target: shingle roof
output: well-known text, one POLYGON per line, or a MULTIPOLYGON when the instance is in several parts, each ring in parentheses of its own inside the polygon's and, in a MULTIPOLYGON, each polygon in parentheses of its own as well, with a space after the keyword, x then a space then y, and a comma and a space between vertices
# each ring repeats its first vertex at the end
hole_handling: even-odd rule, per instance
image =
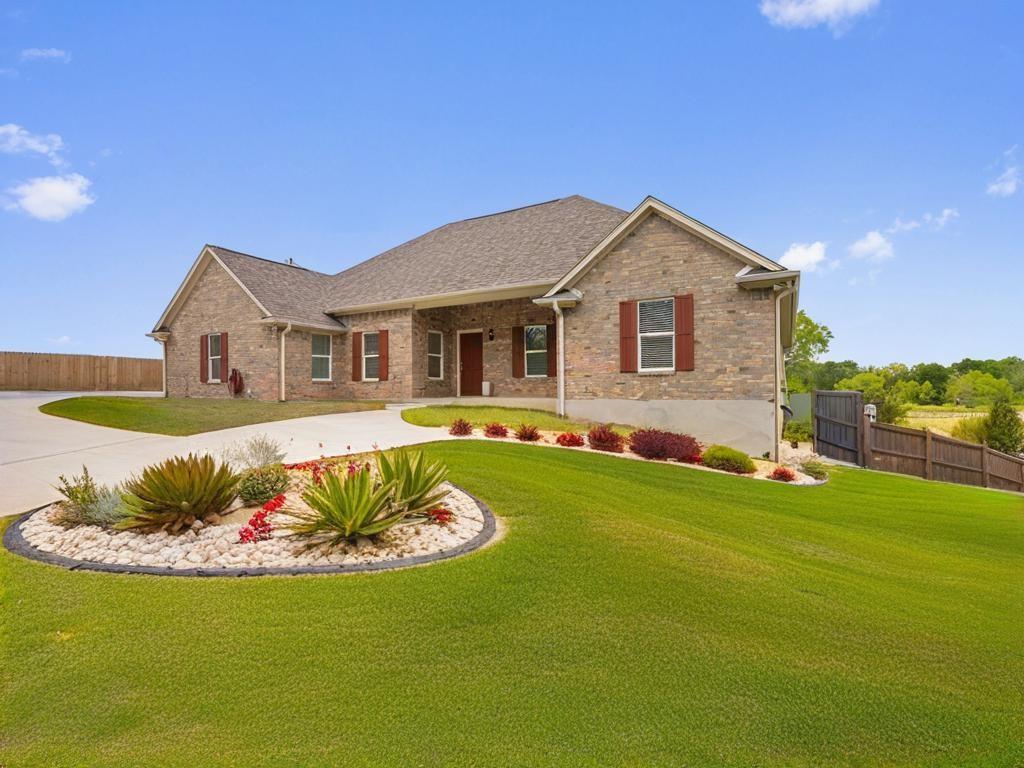
POLYGON ((332 276, 294 265, 267 260, 218 246, 208 246, 273 317, 329 326, 341 325, 324 311, 479 289, 525 284, 554 284, 627 215, 626 211, 579 196, 573 196, 535 205, 447 224, 332 276))
POLYGON ((623 210, 576 195, 522 208, 447 224, 376 256, 336 275, 331 280, 329 310, 467 290, 533 283, 555 283, 628 214, 623 210))

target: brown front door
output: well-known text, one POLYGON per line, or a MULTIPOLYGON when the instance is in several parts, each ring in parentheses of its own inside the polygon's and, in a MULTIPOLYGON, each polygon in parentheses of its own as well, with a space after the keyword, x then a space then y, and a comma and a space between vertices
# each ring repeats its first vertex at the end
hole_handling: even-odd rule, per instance
POLYGON ((482 355, 483 335, 480 331, 475 333, 463 333, 459 335, 460 396, 482 396, 483 366, 482 355))

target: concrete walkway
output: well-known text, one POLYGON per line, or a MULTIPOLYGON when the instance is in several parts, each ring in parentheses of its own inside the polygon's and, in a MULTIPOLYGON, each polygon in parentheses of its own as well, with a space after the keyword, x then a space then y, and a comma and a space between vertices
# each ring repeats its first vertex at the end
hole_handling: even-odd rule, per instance
POLYGON ((319 457, 420 443, 449 438, 445 429, 417 427, 402 420, 399 408, 317 416, 239 427, 183 437, 156 435, 109 428, 42 414, 37 408, 44 403, 81 394, 104 394, 154 396, 150 393, 68 393, 0 392, 0 516, 19 513, 55 500, 60 496, 53 488, 59 474, 80 473, 83 463, 98 481, 109 484, 120 482, 145 466, 177 454, 202 451, 217 455, 226 445, 262 432, 279 441, 287 453, 286 461, 299 461, 319 457))

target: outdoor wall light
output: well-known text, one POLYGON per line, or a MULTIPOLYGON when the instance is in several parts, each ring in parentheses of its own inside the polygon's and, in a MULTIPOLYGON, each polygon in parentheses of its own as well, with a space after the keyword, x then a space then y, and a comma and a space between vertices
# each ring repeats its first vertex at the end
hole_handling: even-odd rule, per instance
POLYGON ((488 330, 488 340, 490 341, 494 341, 495 337, 495 333, 493 328, 492 328, 488 330))

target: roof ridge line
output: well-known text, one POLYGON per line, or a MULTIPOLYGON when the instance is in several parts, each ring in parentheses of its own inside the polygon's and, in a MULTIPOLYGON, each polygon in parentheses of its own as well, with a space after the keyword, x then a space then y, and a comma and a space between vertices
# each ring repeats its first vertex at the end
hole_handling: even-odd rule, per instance
POLYGON ((315 270, 293 263, 283 262, 268 258, 254 255, 211 243, 207 243, 205 247, 217 249, 245 257, 270 263, 275 265, 293 268, 316 274, 330 277, 332 275, 315 270))

